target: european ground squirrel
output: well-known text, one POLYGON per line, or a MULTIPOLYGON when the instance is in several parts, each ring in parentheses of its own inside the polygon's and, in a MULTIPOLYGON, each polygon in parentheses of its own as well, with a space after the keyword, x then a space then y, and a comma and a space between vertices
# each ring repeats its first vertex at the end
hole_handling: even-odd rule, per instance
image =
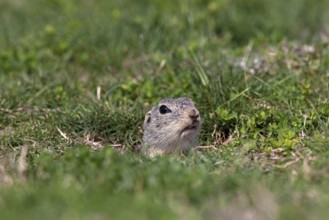
POLYGON ((142 152, 151 157, 166 154, 181 153, 185 154, 189 152, 190 149, 198 144, 198 136, 201 126, 201 120, 199 112, 194 105, 192 100, 188 98, 181 98, 173 99, 170 98, 162 100, 149 111, 145 116, 143 127, 144 128, 142 152))

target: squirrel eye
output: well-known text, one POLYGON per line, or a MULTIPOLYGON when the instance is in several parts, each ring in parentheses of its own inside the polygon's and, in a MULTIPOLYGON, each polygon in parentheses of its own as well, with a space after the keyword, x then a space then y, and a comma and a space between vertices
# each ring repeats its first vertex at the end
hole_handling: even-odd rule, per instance
POLYGON ((161 105, 159 109, 159 111, 161 114, 165 114, 171 112, 171 110, 165 105, 161 105))

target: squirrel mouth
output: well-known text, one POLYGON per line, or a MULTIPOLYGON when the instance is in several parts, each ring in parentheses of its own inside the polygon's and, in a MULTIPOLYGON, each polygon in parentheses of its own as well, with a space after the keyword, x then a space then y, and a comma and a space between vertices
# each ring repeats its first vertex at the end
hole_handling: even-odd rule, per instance
POLYGON ((188 126, 183 129, 182 128, 181 135, 181 136, 184 135, 195 132, 198 128, 199 126, 199 124, 198 123, 194 123, 188 126))

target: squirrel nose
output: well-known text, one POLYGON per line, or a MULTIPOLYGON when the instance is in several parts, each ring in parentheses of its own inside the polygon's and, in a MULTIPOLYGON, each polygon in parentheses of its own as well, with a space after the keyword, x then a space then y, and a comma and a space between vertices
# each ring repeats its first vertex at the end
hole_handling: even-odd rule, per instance
POLYGON ((194 108, 193 108, 189 110, 188 113, 189 117, 194 120, 198 119, 199 115, 199 112, 194 108))

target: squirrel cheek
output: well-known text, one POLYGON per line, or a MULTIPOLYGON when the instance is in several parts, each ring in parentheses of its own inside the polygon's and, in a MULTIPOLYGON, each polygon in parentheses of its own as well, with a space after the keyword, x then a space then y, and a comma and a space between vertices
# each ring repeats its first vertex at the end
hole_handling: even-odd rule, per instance
POLYGON ((166 127, 166 131, 167 129, 168 133, 174 133, 178 132, 181 128, 182 123, 181 120, 178 124, 177 121, 173 121, 175 122, 169 123, 166 127))

